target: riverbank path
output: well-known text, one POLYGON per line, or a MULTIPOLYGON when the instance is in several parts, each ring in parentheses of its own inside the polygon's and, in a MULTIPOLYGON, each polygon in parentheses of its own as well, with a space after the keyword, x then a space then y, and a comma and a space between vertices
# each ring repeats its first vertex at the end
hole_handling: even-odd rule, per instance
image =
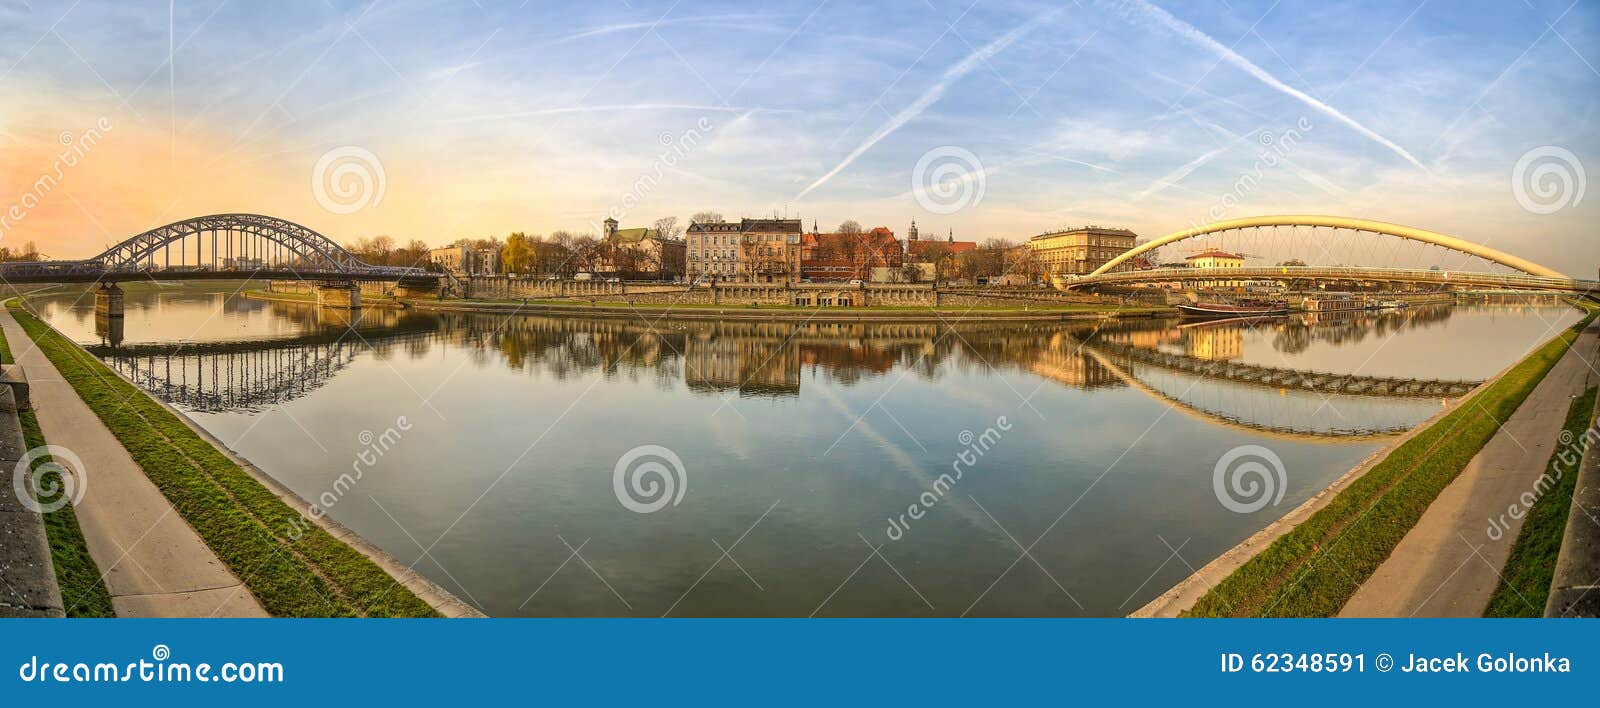
POLYGON ((1525 401, 1462 472, 1435 499, 1418 522, 1343 608, 1340 617, 1481 617, 1500 580, 1500 576, 1525 518, 1513 518, 1507 511, 1513 507, 1526 510, 1519 499, 1534 488, 1556 449, 1572 400, 1600 382, 1600 321, 1591 324, 1525 401), (1491 522, 1500 528, 1491 534, 1491 522))
POLYGON ((189 526, 100 419, 79 396, 9 312, 0 307, 0 328, 29 380, 31 401, 47 442, 70 449, 82 460, 85 493, 74 508, 91 556, 101 573, 118 617, 265 617, 266 613, 253 596, 189 526))

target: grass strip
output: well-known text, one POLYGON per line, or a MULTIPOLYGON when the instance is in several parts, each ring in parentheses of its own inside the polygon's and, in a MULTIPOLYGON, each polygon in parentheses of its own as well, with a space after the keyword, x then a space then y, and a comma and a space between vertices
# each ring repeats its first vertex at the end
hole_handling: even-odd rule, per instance
MULTIPOLYGON (((49 550, 67 617, 115 617, 115 612, 100 572, 89 553, 72 505, 67 504, 43 516, 49 550)), ((26 448, 30 450, 47 445, 34 412, 26 409, 18 414, 26 448)), ((52 461, 51 456, 45 455, 35 461, 36 467, 45 469, 39 480, 40 489, 62 489, 59 473, 45 466, 52 461)), ((11 364, 14 360, 5 337, 0 335, 0 363, 11 364)))
MULTIPOLYGON (((115 611, 100 571, 90 555, 72 505, 65 504, 60 508, 42 515, 53 566, 67 617, 115 617, 115 611)), ((22 411, 19 416, 26 445, 32 450, 47 444, 33 411, 22 411)), ((39 477, 40 489, 59 489, 62 482, 59 472, 48 469, 39 477)), ((34 462, 37 467, 52 462, 52 456, 44 455, 34 462)))
POLYGON ((438 616, 435 611, 365 556, 312 523, 296 540, 289 537, 301 515, 158 403, 28 312, 13 308, 13 314, 39 347, 203 540, 273 616, 438 616))
POLYGON ((1592 421, 1599 389, 1591 388, 1584 395, 1573 401, 1565 422, 1564 432, 1540 480, 1530 492, 1538 494, 1538 489, 1544 489, 1529 509, 1501 575, 1500 581, 1484 613, 1484 617, 1543 617, 1568 518, 1582 455, 1577 443, 1582 440, 1592 421))
POLYGON ((1186 615, 1207 617, 1230 616, 1327 617, 1336 614, 1414 525, 1437 496, 1499 430, 1501 422, 1510 418, 1596 315, 1592 311, 1579 323, 1551 340, 1426 430, 1406 441, 1310 517, 1235 570, 1197 602, 1186 615))

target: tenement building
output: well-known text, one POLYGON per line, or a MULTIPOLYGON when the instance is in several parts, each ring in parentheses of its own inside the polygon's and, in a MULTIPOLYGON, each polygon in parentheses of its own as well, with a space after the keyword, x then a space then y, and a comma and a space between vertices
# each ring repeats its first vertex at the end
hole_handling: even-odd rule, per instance
POLYGON ((1079 228, 1045 233, 1032 237, 1028 244, 1033 250, 1038 260, 1048 273, 1055 275, 1082 275, 1090 273, 1135 247, 1138 235, 1129 230, 1087 226, 1079 228))
POLYGON ((687 265, 689 278, 693 282, 712 280, 765 283, 794 282, 800 275, 802 229, 800 219, 744 219, 737 221, 692 222, 686 230, 687 265))
POLYGON ((473 248, 456 245, 447 247, 431 249, 429 256, 430 261, 444 271, 458 276, 465 275, 491 275, 499 272, 500 258, 499 250, 491 248, 473 248))

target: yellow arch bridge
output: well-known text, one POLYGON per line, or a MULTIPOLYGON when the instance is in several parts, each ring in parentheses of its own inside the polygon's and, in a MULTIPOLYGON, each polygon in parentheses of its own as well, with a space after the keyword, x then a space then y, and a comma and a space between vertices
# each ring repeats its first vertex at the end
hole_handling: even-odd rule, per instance
POLYGON ((1600 297, 1600 281, 1571 278, 1553 269, 1486 246, 1441 233, 1380 221, 1323 215, 1278 215, 1225 220, 1168 234, 1123 253, 1086 276, 1058 276, 1054 282, 1058 289, 1071 290, 1169 282, 1258 280, 1286 283, 1296 281, 1432 284, 1450 288, 1485 288, 1560 292, 1600 297), (1496 273, 1471 271, 1348 266, 1270 266, 1227 268, 1164 267, 1144 270, 1125 270, 1131 260, 1171 244, 1214 234, 1277 227, 1304 227, 1383 235, 1433 245, 1505 266, 1516 273, 1496 273))

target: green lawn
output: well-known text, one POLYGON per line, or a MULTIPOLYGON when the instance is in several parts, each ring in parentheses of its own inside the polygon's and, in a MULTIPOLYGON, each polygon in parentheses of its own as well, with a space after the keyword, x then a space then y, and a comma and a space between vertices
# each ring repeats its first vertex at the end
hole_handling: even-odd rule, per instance
MULTIPOLYGON (((61 594, 66 615, 70 617, 114 617, 114 611, 100 572, 90 556, 71 503, 43 516, 53 567, 61 594)), ((20 425, 27 450, 47 445, 33 410, 19 412, 20 425)), ((39 479, 39 485, 46 489, 59 488, 60 474, 47 470, 39 479)), ((4 337, 0 335, 0 363, 15 363, 4 337)), ((35 462, 36 468, 50 462, 48 454, 35 462)))
MULTIPOLYGON (((1484 617, 1542 617, 1562 543, 1578 475, 1580 455, 1574 454, 1580 449, 1571 443, 1563 444, 1558 437, 1557 447, 1545 469, 1554 482, 1535 502, 1529 510, 1501 575, 1501 580, 1484 613, 1484 617)), ((1566 441, 1580 441, 1592 423, 1598 389, 1591 387, 1585 395, 1573 401, 1565 423, 1566 441)))
POLYGON ((1334 615, 1386 558, 1432 502, 1499 429, 1499 421, 1508 419, 1568 349, 1579 333, 1596 315, 1591 312, 1578 324, 1559 335, 1432 426, 1405 442, 1305 521, 1242 565, 1198 601, 1187 615, 1208 617, 1231 616, 1325 617, 1334 615))
POLYGON ((175 415, 29 313, 12 308, 12 314, 185 519, 235 575, 239 577, 273 616, 438 616, 434 610, 363 555, 313 524, 296 541, 289 536, 300 515, 182 422, 175 415))

